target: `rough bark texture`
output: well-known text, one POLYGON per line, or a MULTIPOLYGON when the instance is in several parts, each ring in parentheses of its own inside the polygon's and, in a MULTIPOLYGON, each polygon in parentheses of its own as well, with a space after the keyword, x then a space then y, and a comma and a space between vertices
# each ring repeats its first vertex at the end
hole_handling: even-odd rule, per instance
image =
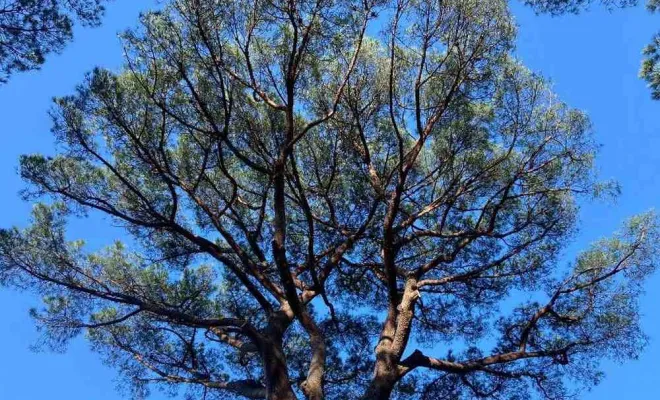
POLYGON ((288 369, 282 347, 282 344, 274 341, 266 341, 262 353, 262 357, 264 361, 265 385, 267 392, 267 400, 296 400, 297 398, 293 391, 288 373, 288 369))

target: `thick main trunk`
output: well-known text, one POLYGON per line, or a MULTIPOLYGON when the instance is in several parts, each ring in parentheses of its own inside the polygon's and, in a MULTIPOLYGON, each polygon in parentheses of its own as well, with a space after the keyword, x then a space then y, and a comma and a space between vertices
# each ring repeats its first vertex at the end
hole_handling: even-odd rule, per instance
POLYGON ((390 311, 383 328, 379 342, 376 348, 376 361, 374 367, 374 375, 365 393, 362 397, 362 400, 385 400, 389 399, 397 380, 397 359, 395 354, 392 350, 392 342, 396 332, 396 327, 395 323, 396 317, 396 312, 394 308, 390 306, 390 311))
POLYGON ((379 342, 376 348, 376 360, 373 377, 362 400, 388 400, 395 386, 402 375, 399 369, 399 362, 407 346, 411 331, 415 304, 419 296, 416 277, 408 277, 404 290, 398 305, 390 304, 388 315, 384 323, 379 342))
POLYGON ((311 345, 313 350, 313 354, 306 379, 301 386, 307 400, 322 400, 325 398, 324 393, 324 376, 326 357, 325 343, 318 329, 311 319, 310 315, 305 315, 306 322, 303 323, 310 332, 311 345))
POLYGON ((267 396, 267 400, 297 400, 290 383, 287 366, 281 343, 270 343, 270 346, 265 346, 262 350, 262 354, 264 365, 264 371, 267 396))
POLYGON ((397 375, 396 371, 393 367, 383 364, 376 366, 376 374, 370 383, 370 384, 362 398, 362 400, 389 400, 397 380, 397 375))

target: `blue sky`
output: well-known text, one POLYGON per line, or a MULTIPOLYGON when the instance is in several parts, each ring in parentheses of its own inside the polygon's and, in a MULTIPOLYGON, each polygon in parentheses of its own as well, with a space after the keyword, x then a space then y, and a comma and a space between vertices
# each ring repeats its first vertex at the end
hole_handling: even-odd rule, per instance
MULTIPOLYGON (((660 102, 653 102, 644 83, 637 78, 641 50, 660 27, 660 15, 648 15, 642 7, 610 12, 595 7, 585 15, 554 18, 535 16, 531 11, 516 4, 514 10, 520 27, 517 54, 527 66, 549 78, 560 97, 570 105, 586 111, 591 117, 598 142, 603 145, 597 161, 601 177, 620 181, 623 193, 615 204, 601 203, 584 205, 581 213, 582 229, 576 241, 568 250, 569 255, 594 240, 612 233, 625 218, 652 208, 660 208, 660 102)), ((61 55, 50 57, 42 70, 14 76, 8 85, 0 86, 0 134, 4 138, 0 150, 0 181, 4 190, 0 200, 0 226, 25 225, 32 205, 20 201, 18 192, 23 186, 15 172, 19 154, 38 152, 50 153, 54 152, 47 113, 52 97, 71 93, 87 71, 97 65, 116 69, 121 63, 121 48, 116 33, 135 24, 139 10, 152 2, 123 0, 110 4, 103 27, 98 29, 78 29, 76 39, 61 55)), ((31 351, 29 347, 38 342, 39 335, 27 312, 29 308, 40 305, 37 297, 2 289, 0 293, 3 315, 0 325, 0 400, 66 399, 71 400, 117 400, 123 397, 115 390, 114 371, 104 366, 83 340, 74 341, 65 354, 31 351)), ((641 358, 623 365, 605 363, 606 380, 590 393, 584 393, 582 399, 657 399, 657 360, 660 354, 660 272, 647 283, 647 293, 641 301, 643 327, 650 337, 650 344, 641 358)), ((72 236, 84 237, 92 242, 104 240, 96 219, 73 225, 72 236)), ((156 394, 153 399, 164 398, 156 394)))

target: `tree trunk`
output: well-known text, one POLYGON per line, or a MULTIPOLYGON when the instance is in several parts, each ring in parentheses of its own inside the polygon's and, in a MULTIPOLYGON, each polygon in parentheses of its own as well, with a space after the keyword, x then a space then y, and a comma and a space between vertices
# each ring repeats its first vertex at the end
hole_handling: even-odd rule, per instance
POLYGON ((390 398, 393 389, 398 379, 398 373, 395 354, 391 351, 391 337, 395 334, 391 323, 386 323, 383 331, 381 335, 381 339, 376 349, 376 360, 374 368, 374 375, 362 399, 363 400, 386 400, 390 398))
POLYGON ((263 346, 262 352, 262 357, 264 364, 264 371, 267 394, 267 400, 297 400, 290 383, 287 366, 281 343, 271 342, 263 346))
POLYGON ((379 342, 376 348, 376 361, 372 380, 362 400, 388 400, 395 386, 401 377, 398 364, 407 346, 411 330, 415 304, 419 297, 419 293, 417 285, 417 278, 409 277, 406 281, 404 292, 398 305, 390 304, 388 315, 384 323, 379 342))
POLYGON ((362 398, 362 400, 389 400, 392 392, 397 381, 397 376, 396 371, 384 365, 380 366, 377 365, 376 369, 377 369, 376 375, 372 380, 365 394, 362 398))

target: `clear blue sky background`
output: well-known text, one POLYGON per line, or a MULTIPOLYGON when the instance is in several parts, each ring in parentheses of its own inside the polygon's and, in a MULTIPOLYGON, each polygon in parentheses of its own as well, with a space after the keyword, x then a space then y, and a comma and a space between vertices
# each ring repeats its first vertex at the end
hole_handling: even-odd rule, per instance
MULTIPOLYGON (((597 162, 603 179, 615 178, 622 184, 623 194, 615 204, 591 204, 584 207, 581 213, 583 227, 576 241, 568 251, 569 255, 593 240, 612 233, 626 217, 660 206, 660 102, 653 102, 644 83, 637 78, 641 50, 660 27, 660 15, 648 15, 642 7, 608 12, 597 7, 585 15, 554 18, 536 16, 516 3, 514 9, 520 27, 517 53, 527 66, 552 80, 555 90, 565 102, 588 112, 592 119, 598 140, 603 146, 597 162)), ((0 197, 0 226, 25 225, 32 206, 21 201, 18 194, 23 184, 15 173, 19 154, 36 152, 53 153, 48 112, 51 97, 71 93, 84 74, 96 65, 112 68, 121 66, 122 52, 116 33, 135 24, 139 10, 153 2, 119 0, 108 6, 108 14, 101 29, 78 29, 76 39, 61 55, 50 57, 42 70, 15 76, 9 84, 0 87, 0 186, 3 191, 0 197)), ((31 351, 30 346, 37 343, 39 335, 27 314, 28 308, 40 305, 38 299, 30 295, 0 289, 0 400, 116 400, 124 398, 115 389, 115 372, 104 366, 83 340, 76 340, 65 354, 31 351)), ((582 399, 659 399, 657 361, 660 355, 660 272, 648 282, 647 293, 642 300, 643 325, 652 341, 641 359, 622 365, 605 363, 606 380, 582 399)), ((93 220, 73 225, 72 237, 83 237, 92 242, 105 241, 103 228, 93 220)), ((152 399, 164 398, 156 392, 152 399)))

